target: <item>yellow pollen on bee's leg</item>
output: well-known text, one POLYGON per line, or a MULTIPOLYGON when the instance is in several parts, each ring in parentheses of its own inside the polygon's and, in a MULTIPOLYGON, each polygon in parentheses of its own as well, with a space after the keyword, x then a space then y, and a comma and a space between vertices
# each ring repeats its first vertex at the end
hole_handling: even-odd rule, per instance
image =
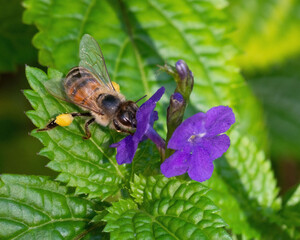
POLYGON ((117 82, 112 81, 112 84, 114 88, 117 92, 120 92, 120 88, 119 84, 115 83, 117 82))
POLYGON ((61 114, 57 116, 55 122, 57 124, 60 126, 68 126, 72 123, 73 119, 73 116, 70 114, 61 114))

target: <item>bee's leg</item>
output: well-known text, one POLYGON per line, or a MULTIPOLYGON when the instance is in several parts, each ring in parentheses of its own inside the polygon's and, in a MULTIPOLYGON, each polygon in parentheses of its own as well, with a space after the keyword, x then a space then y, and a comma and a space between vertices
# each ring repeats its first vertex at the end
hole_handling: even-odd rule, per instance
POLYGON ((87 113, 69 113, 73 116, 72 117, 82 116, 84 117, 88 117, 92 116, 90 112, 85 112, 87 113))
POLYGON ((95 118, 93 118, 89 120, 85 123, 85 130, 86 136, 83 136, 83 139, 89 139, 91 137, 91 133, 89 129, 89 125, 93 123, 95 120, 95 118))
POLYGON ((57 120, 55 119, 53 120, 49 123, 47 124, 45 128, 41 129, 37 129, 37 132, 46 131, 50 130, 58 126, 59 126, 55 121, 57 120))
POLYGON ((88 112, 86 113, 71 113, 61 114, 56 117, 56 118, 46 125, 46 127, 42 129, 38 129, 37 132, 45 131, 50 130, 58 126, 69 126, 72 122, 74 117, 78 117, 76 116, 83 117, 90 117, 91 115, 92 114, 88 112))

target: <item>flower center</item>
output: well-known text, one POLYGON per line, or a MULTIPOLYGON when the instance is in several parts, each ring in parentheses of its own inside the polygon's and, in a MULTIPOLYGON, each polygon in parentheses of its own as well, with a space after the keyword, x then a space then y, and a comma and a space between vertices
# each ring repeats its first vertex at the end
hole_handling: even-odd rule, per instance
POLYGON ((198 138, 201 138, 205 136, 206 135, 205 131, 204 133, 201 133, 193 135, 187 140, 192 143, 193 142, 198 138))

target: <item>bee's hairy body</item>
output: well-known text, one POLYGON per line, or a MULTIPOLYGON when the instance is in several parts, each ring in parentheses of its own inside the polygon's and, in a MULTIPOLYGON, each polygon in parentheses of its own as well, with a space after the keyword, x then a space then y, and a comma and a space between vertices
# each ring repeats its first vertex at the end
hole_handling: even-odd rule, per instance
POLYGON ((87 69, 83 67, 74 67, 68 73, 64 82, 64 89, 66 94, 71 101, 85 110, 90 110, 90 111, 96 122, 103 126, 108 126, 118 131, 125 132, 131 132, 135 130, 136 126, 136 122, 135 115, 138 108, 137 104, 132 101, 126 101, 125 97, 118 92, 104 86, 100 84, 93 74, 87 69))

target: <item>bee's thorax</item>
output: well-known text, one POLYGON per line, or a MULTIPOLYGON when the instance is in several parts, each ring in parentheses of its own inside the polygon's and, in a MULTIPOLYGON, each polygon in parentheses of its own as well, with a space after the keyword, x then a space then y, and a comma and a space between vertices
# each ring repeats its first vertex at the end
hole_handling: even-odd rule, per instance
POLYGON ((102 110, 103 108, 103 111, 105 114, 112 115, 117 111, 120 105, 121 101, 119 98, 113 95, 109 94, 100 94, 97 100, 97 103, 102 110))

